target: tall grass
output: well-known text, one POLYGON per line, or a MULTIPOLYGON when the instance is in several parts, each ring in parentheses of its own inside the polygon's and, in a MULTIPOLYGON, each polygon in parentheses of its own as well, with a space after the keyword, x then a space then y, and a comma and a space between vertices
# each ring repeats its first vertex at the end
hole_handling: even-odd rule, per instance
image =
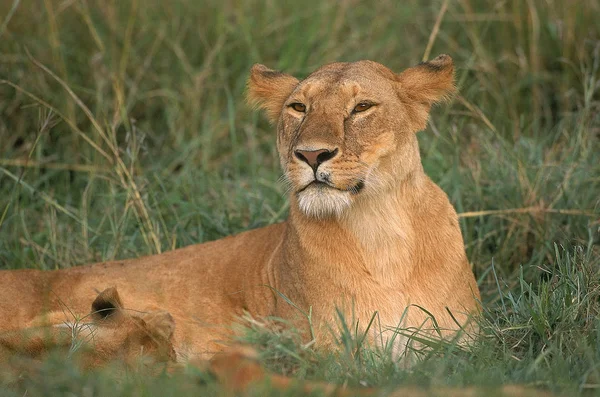
MULTIPOLYGON (((484 336, 471 353, 439 347, 422 355, 422 360, 409 372, 369 349, 357 356, 327 357, 299 345, 292 335, 273 335, 263 329, 251 329, 247 337, 264 347, 265 363, 299 376, 352 384, 487 385, 522 383, 571 394, 600 388, 598 325, 600 194, 600 5, 594 0, 517 0, 493 2, 483 0, 379 2, 172 1, 6 0, 0 7, 0 268, 62 268, 91 262, 160 252, 284 220, 288 207, 280 184, 273 128, 244 104, 243 91, 250 66, 257 61, 302 77, 325 62, 371 58, 399 71, 422 60, 429 41, 432 56, 446 52, 456 60, 459 94, 450 105, 434 109, 429 128, 419 134, 425 170, 447 193, 459 212, 468 255, 478 278, 486 311, 482 324, 484 336), (439 31, 431 33, 438 19, 439 31)), ((135 375, 115 385, 108 374, 83 374, 66 364, 57 369, 49 362, 43 377, 32 378, 11 392, 43 393, 44 387, 81 392, 86 386, 98 393, 163 394, 218 389, 211 381, 200 387, 193 375, 176 380, 135 375)))

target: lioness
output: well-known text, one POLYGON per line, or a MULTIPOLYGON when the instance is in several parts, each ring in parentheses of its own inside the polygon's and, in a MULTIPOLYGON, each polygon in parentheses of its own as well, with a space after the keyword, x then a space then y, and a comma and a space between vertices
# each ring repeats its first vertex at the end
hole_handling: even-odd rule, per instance
POLYGON ((443 191, 425 175, 420 159, 416 132, 425 128, 431 106, 453 92, 453 62, 449 56, 443 55, 397 74, 377 62, 333 63, 320 68, 303 80, 255 64, 248 82, 248 101, 266 110, 268 117, 277 127, 277 148, 290 190, 290 213, 287 221, 219 240, 148 257, 101 263, 49 272, 28 270, 0 271, 0 330, 24 329, 36 325, 68 324, 89 311, 89 296, 114 286, 127 298, 128 308, 140 311, 164 310, 170 313, 176 325, 173 341, 177 361, 207 359, 225 347, 221 342, 230 336, 232 322, 244 314, 281 317, 304 329, 307 337, 322 345, 330 344, 340 313, 360 329, 368 328, 372 343, 392 343, 395 353, 402 353, 406 340, 397 336, 396 329, 419 329, 449 336, 465 326, 470 314, 478 310, 478 289, 464 250, 456 213, 443 191))

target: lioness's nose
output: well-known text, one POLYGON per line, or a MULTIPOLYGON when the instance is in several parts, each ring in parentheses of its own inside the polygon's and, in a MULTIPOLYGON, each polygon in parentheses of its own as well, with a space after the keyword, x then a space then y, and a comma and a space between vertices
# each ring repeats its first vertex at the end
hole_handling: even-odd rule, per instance
POLYGON ((329 160, 334 157, 337 153, 339 149, 335 149, 331 151, 327 149, 320 149, 312 151, 304 150, 296 150, 295 154, 297 158, 307 163, 311 168, 315 169, 322 163, 329 160))

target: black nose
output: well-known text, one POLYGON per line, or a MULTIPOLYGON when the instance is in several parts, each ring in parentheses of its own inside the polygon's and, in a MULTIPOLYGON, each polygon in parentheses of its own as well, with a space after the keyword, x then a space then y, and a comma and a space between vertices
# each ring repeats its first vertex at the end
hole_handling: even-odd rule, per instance
POLYGON ((321 164, 329 160, 337 154, 338 150, 337 148, 331 151, 327 149, 321 149, 312 151, 302 150, 295 150, 295 156, 299 159, 307 163, 311 168, 315 169, 321 164))

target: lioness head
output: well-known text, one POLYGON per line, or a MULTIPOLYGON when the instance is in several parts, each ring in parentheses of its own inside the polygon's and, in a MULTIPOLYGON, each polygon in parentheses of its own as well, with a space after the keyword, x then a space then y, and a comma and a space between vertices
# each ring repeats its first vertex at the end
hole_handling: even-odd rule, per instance
POLYGON ((444 54, 434 59, 396 74, 384 66, 373 61, 361 61, 350 63, 333 63, 320 68, 301 81, 291 76, 257 64, 253 66, 248 84, 248 97, 250 102, 264 108, 271 122, 277 123, 277 141, 281 164, 299 208, 306 216, 317 217, 340 216, 358 200, 379 195, 395 186, 421 166, 415 133, 425 128, 430 106, 454 91, 452 58, 444 54))

